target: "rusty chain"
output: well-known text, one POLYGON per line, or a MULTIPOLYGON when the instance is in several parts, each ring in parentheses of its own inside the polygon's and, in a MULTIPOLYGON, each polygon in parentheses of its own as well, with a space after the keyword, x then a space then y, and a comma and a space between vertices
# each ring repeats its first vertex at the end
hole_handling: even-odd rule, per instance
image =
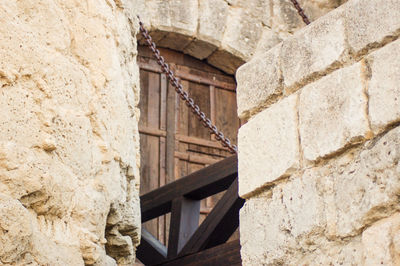
POLYGON ((168 64, 165 62, 164 58, 160 55, 160 51, 156 47, 156 45, 141 21, 139 16, 137 16, 139 20, 140 30, 147 43, 149 47, 152 51, 156 58, 158 63, 162 68, 163 73, 167 75, 171 85, 175 88, 175 90, 179 95, 182 100, 186 102, 186 104, 198 118, 206 128, 208 128, 211 134, 215 134, 217 140, 221 142, 223 146, 228 148, 231 153, 237 153, 237 146, 232 144, 228 138, 224 136, 224 134, 214 125, 212 123, 210 119, 206 117, 205 113, 201 111, 199 105, 195 104, 193 99, 189 97, 188 92, 184 91, 182 86, 178 79, 175 77, 174 72, 170 69, 168 64))
POLYGON ((302 18, 305 24, 310 24, 310 22, 308 18, 305 14, 303 9, 301 7, 297 0, 291 0, 291 1, 296 9, 298 13, 302 18))

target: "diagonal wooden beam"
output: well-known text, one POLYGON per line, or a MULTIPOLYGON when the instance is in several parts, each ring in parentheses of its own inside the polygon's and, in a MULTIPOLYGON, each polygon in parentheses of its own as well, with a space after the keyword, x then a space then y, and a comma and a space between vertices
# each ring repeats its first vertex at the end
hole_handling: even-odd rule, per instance
POLYGON ((155 265, 161 263, 166 260, 167 254, 167 248, 163 245, 150 233, 146 229, 142 228, 141 235, 141 242, 136 251, 136 256, 143 264, 148 265, 155 265))
POLYGON ((199 227, 187 243, 179 254, 180 257, 189 254, 196 253, 202 250, 216 246, 227 241, 237 228, 239 224, 239 211, 245 201, 238 196, 238 183, 237 178, 235 180, 207 217, 199 227))
POLYGON ((200 201, 188 199, 184 197, 173 200, 172 206, 170 228, 168 247, 168 258, 172 258, 176 257, 178 253, 183 247, 198 227, 199 223, 200 209, 200 201))
POLYGON ((150 192, 140 197, 141 203, 142 219, 142 223, 162 215, 169 212, 171 209, 172 200, 184 196, 191 199, 200 200, 225 190, 229 187, 237 176, 237 156, 235 155, 207 167, 171 183, 150 192))
POLYGON ((161 265, 166 266, 180 266, 184 265, 199 266, 207 265, 208 266, 221 266, 225 265, 234 266, 241 266, 242 264, 240 252, 240 244, 239 240, 235 240, 200 252, 186 256, 177 258, 171 261, 166 262, 161 265))

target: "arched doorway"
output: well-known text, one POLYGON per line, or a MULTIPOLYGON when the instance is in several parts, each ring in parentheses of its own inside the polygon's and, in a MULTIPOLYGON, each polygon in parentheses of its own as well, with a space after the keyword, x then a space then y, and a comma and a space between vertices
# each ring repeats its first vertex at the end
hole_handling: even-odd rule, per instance
MULTIPOLYGON (((220 143, 213 138, 177 95, 160 68, 148 47, 138 46, 138 64, 140 68, 140 82, 141 86, 140 105, 141 116, 139 126, 141 150, 141 194, 148 192, 232 155, 220 143)), ((237 117, 236 94, 235 90, 236 86, 234 77, 226 74, 204 62, 182 53, 167 49, 160 48, 161 53, 179 78, 184 88, 218 128, 236 144, 237 131, 240 125, 240 121, 237 117)), ((169 215, 146 222, 143 226, 166 246, 168 242, 169 215)), ((202 201, 200 222, 205 218, 220 196, 216 195, 202 201)))

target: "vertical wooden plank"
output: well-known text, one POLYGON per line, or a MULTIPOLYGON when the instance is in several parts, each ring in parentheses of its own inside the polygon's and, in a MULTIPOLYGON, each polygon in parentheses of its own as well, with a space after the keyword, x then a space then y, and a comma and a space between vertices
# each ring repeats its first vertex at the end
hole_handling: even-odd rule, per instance
MULTIPOLYGON (((152 128, 159 129, 159 119, 160 93, 159 89, 160 83, 160 78, 158 74, 144 71, 141 71, 141 110, 142 112, 140 124, 152 128)), ((141 156, 142 160, 141 175, 141 193, 145 193, 159 187, 159 159, 160 145, 158 137, 141 134, 141 156)), ((159 236, 158 220, 148 221, 143 227, 147 229, 154 235, 159 236)))
MULTIPOLYGON (((167 133, 166 142, 166 182, 167 184, 175 180, 175 159, 174 155, 175 151, 175 126, 176 120, 175 122, 176 96, 175 88, 168 83, 167 88, 166 116, 166 129, 167 133)), ((165 223, 165 238, 168 239, 169 237, 169 233, 170 215, 167 213, 165 223)), ((174 64, 170 64, 171 70, 174 70, 175 66, 174 64)))
MULTIPOLYGON (((182 135, 188 135, 188 122, 189 110, 185 103, 181 100, 180 99, 179 106, 179 122, 178 133, 182 135)), ((179 160, 179 165, 178 170, 177 177, 182 177, 188 175, 188 166, 187 162, 183 160, 179 160)), ((179 145, 177 148, 178 151, 186 153, 188 152, 188 144, 184 143, 179 143, 179 145)), ((185 80, 181 80, 181 83, 184 91, 189 92, 189 82, 185 80)))
MULTIPOLYGON (((165 74, 161 74, 160 77, 160 126, 159 124, 160 130, 166 130, 167 126, 167 90, 168 82, 165 74)), ((165 186, 166 182, 166 137, 160 137, 160 180, 159 187, 165 186)), ((167 243, 166 230, 166 215, 160 217, 158 222, 159 232, 159 238, 162 243, 165 244, 167 243)))
POLYGON ((200 201, 196 200, 193 200, 183 197, 175 199, 172 203, 170 229, 168 247, 168 258, 174 258, 180 251, 198 227, 200 210, 200 201))
MULTIPOLYGON (((216 120, 216 107, 215 90, 215 86, 211 85, 210 86, 210 118, 212 123, 215 124, 216 120)), ((215 135, 211 135, 211 139, 214 140, 216 140, 215 135)))
POLYGON ((237 114, 236 94, 232 92, 226 90, 220 89, 216 89, 216 111, 217 113, 216 126, 225 133, 227 137, 229 137, 232 142, 236 144, 237 142, 237 133, 239 126, 239 120, 237 114))

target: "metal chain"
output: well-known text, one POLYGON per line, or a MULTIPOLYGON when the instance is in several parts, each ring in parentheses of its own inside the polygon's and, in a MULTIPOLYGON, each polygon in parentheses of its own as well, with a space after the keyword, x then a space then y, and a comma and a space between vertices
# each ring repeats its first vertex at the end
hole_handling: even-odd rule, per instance
POLYGON ((305 14, 303 10, 297 0, 291 0, 291 1, 296 9, 298 13, 302 18, 305 24, 310 24, 310 22, 308 18, 305 14))
POLYGON ((206 128, 208 128, 211 134, 215 134, 217 140, 221 142, 223 146, 228 148, 231 153, 237 153, 237 146, 232 144, 228 138, 224 136, 224 134, 214 125, 212 123, 210 119, 206 117, 205 113, 201 111, 199 105, 195 104, 193 99, 189 97, 188 92, 184 91, 182 86, 179 81, 175 76, 173 71, 169 67, 169 66, 164 60, 151 37, 141 21, 139 16, 137 16, 139 20, 140 30, 147 43, 149 47, 152 51, 156 58, 158 63, 162 68, 163 72, 167 75, 171 85, 175 88, 175 90, 179 95, 182 100, 186 102, 186 104, 198 118, 206 128))

